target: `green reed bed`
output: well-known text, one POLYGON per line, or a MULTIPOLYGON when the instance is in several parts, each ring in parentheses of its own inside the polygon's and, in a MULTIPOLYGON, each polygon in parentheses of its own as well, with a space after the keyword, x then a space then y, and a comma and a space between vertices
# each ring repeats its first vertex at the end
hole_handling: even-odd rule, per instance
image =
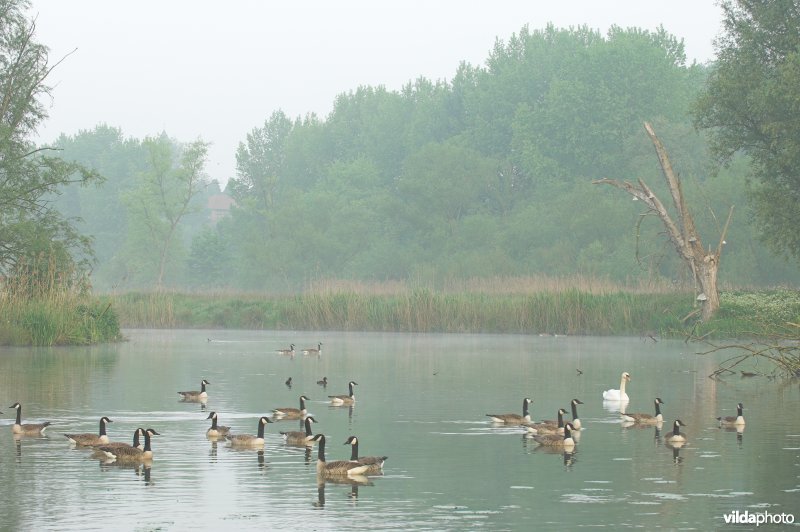
POLYGON ((0 345, 29 345, 42 346, 65 345, 84 345, 115 341, 121 338, 119 322, 110 301, 90 296, 71 289, 55 289, 44 291, 32 291, 23 292, 4 286, 0 291, 0 345))
POLYGON ((114 303, 124 327, 169 327, 384 331, 413 332, 520 333, 602 335, 641 335, 646 333, 667 334, 674 328, 681 327, 680 317, 692 311, 690 294, 641 294, 629 293, 591 294, 573 290, 556 293, 517 294, 447 293, 424 289, 413 289, 397 294, 356 293, 351 291, 269 296, 243 295, 204 295, 172 293, 114 295, 114 303))
POLYGON ((728 291, 721 293, 722 310, 711 323, 699 323, 694 293, 690 290, 677 291, 669 285, 644 285, 622 286, 606 281, 576 277, 565 279, 537 277, 476 279, 446 282, 439 285, 421 286, 402 282, 376 283, 349 281, 316 281, 300 294, 246 294, 234 293, 192 294, 172 292, 132 293, 111 296, 123 327, 175 327, 298 330, 325 330, 602 335, 714 336, 719 337, 751 336, 800 319, 800 296, 792 290, 756 291, 728 291))

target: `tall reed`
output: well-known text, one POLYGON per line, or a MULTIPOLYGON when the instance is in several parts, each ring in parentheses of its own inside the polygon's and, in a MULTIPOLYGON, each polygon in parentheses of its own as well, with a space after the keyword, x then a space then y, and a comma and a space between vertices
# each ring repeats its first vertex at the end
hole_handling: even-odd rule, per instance
POLYGON ((125 327, 171 327, 389 331, 412 332, 474 332, 564 334, 637 335, 654 332, 661 334, 681 326, 680 317, 691 312, 693 299, 691 293, 677 293, 664 287, 623 287, 607 281, 584 278, 540 278, 453 279, 435 287, 400 282, 376 283, 332 280, 316 281, 300 294, 191 294, 172 292, 121 294, 112 298, 125 327))
POLYGON ((51 263, 44 266, 26 269, 20 268, 14 275, 1 279, 0 289, 0 345, 31 345, 42 346, 76 344, 91 344, 121 339, 119 323, 110 301, 92 297, 83 285, 66 280, 51 263))

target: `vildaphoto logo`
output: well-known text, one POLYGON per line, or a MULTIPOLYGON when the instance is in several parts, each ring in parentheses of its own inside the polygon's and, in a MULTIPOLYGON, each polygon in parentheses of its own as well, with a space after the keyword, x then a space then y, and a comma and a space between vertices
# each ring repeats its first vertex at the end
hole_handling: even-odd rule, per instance
POLYGON ((793 524, 795 520, 793 514, 787 513, 753 512, 746 511, 742 512, 737 510, 723 515, 724 520, 726 524, 755 524, 756 526, 774 524, 793 524))

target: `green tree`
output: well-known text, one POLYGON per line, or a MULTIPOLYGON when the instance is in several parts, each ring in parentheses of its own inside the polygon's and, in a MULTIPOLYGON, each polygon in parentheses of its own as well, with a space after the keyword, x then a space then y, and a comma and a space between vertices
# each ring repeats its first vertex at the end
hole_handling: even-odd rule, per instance
POLYGON ((128 212, 122 198, 136 186, 136 176, 142 175, 147 169, 147 154, 139 139, 125 138, 120 129, 101 124, 90 130, 83 130, 72 136, 61 135, 56 142, 64 160, 73 161, 93 169, 104 177, 103 186, 93 187, 69 186, 61 196, 55 198, 54 204, 64 215, 81 218, 76 227, 81 233, 92 237, 97 264, 92 273, 93 285, 101 289, 117 286, 125 272, 125 262, 119 255, 128 236, 128 212))
POLYGON ((292 130, 293 125, 290 119, 281 111, 275 111, 261 128, 256 128, 247 134, 247 141, 239 144, 236 155, 237 167, 237 177, 231 180, 229 187, 234 197, 241 205, 250 202, 257 211, 266 212, 274 206, 276 192, 281 183, 281 177, 284 173, 287 140, 292 130))
MULTIPOLYGON (((230 274, 232 264, 230 244, 224 237, 224 232, 216 229, 218 227, 206 226, 192 239, 190 252, 187 263, 189 279, 192 286, 208 289, 224 287, 230 282, 230 274)), ((228 220, 219 221, 219 225, 227 224, 228 220)))
POLYGON ((25 14, 31 3, 25 0, 0 0, 0 274, 7 275, 21 268, 33 268, 33 264, 46 265, 49 271, 54 266, 59 272, 78 273, 89 268, 91 260, 91 240, 76 232, 71 222, 53 209, 48 200, 66 184, 78 182, 84 184, 99 180, 98 176, 78 164, 66 162, 55 156, 52 149, 38 148, 31 141, 37 127, 47 116, 42 100, 50 96, 51 88, 46 83, 47 78, 58 62, 49 65, 48 48, 35 41, 35 23, 28 20, 25 14))
POLYGON ((137 187, 125 196, 129 215, 129 225, 133 231, 128 245, 134 248, 132 255, 139 255, 151 268, 150 273, 158 289, 163 286, 168 266, 176 262, 174 256, 183 243, 178 234, 181 221, 197 207, 193 200, 204 190, 208 183, 204 168, 206 160, 208 144, 200 139, 183 146, 177 146, 163 134, 159 137, 145 139, 142 143, 148 154, 149 169, 140 178, 137 187))
MULTIPOLYGON (((220 231, 230 242, 231 254, 236 257, 232 273, 242 287, 252 289, 264 289, 276 277, 285 277, 290 261, 294 244, 290 236, 282 231, 281 226, 287 216, 291 217, 291 196, 287 196, 287 190, 291 190, 291 182, 287 175, 287 155, 294 150, 299 172, 305 172, 314 155, 301 141, 289 145, 290 139, 295 137, 295 124, 279 109, 272 114, 262 127, 253 129, 239 145, 236 152, 237 176, 228 183, 227 191, 236 199, 237 206, 229 223, 224 224, 220 231)), ((304 131, 314 132, 311 137, 316 139, 319 126, 315 118, 311 117, 304 124, 304 131)))
POLYGON ((697 102, 695 110, 696 125, 711 132, 713 151, 720 163, 729 163, 737 152, 744 151, 751 159, 752 186, 749 195, 761 238, 774 251, 800 260, 800 232, 796 223, 800 216, 800 3, 796 0, 724 0, 722 4, 724 34, 717 40, 717 59, 704 92, 697 102))
POLYGON ((419 258, 428 261, 435 261, 440 254, 449 255, 457 239, 461 224, 465 217, 487 211, 485 203, 490 193, 489 185, 497 180, 498 170, 497 162, 455 142, 432 143, 422 148, 406 159, 396 185, 395 209, 398 225, 406 229, 402 241, 414 240, 424 252, 419 258))
POLYGON ((372 88, 362 86, 351 92, 337 96, 333 109, 327 121, 327 129, 333 140, 336 148, 336 158, 349 160, 363 155, 369 158, 381 170, 381 174, 388 180, 394 177, 398 168, 407 154, 405 147, 405 132, 408 126, 410 115, 410 100, 398 93, 388 91, 383 87, 372 88))
POLYGON ((337 159, 336 152, 331 141, 331 136, 327 130, 326 123, 314 114, 309 114, 305 118, 296 120, 289 137, 286 139, 284 169, 286 180, 296 187, 306 190, 312 187, 319 179, 325 175, 325 168, 333 161, 337 159))
POLYGON ((450 84, 440 80, 435 83, 421 77, 412 82, 405 85, 402 89, 401 93, 405 102, 406 112, 409 116, 402 128, 405 132, 404 145, 407 153, 412 152, 431 142, 442 142, 463 131, 463 106, 459 95, 450 84))
MULTIPOLYGON (((606 38, 586 29, 557 31, 551 28, 531 34, 522 33, 526 43, 523 63, 537 67, 519 81, 530 87, 506 119, 512 134, 508 146, 515 148, 511 158, 527 173, 551 181, 560 174, 580 179, 603 177, 620 171, 620 164, 626 160, 626 148, 631 138, 641 135, 637 126, 651 117, 669 117, 672 122, 688 121, 688 103, 702 81, 692 74, 697 67, 686 68, 682 43, 662 29, 652 32, 611 27, 606 38), (548 52, 564 59, 563 63, 553 64, 552 58, 542 55, 548 52)), ((503 57, 516 56, 507 51, 506 56, 495 56, 495 64, 503 57)), ((512 40, 508 47, 520 47, 512 40)))

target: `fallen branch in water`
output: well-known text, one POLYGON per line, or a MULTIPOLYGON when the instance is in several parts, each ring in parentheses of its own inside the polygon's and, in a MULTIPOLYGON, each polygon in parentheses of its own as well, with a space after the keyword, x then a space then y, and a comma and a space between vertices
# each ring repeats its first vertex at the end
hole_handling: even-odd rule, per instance
MULTIPOLYGON (((735 373, 732 369, 748 360, 754 360, 757 364, 761 359, 766 360, 773 365, 774 369, 771 376, 800 377, 800 324, 788 322, 784 330, 750 343, 728 344, 718 344, 707 340, 706 336, 694 339, 711 347, 707 350, 696 354, 705 355, 723 351, 734 350, 741 352, 719 363, 718 368, 708 376, 715 379, 721 375, 735 373)), ((742 376, 752 376, 751 372, 742 372, 742 376)))

